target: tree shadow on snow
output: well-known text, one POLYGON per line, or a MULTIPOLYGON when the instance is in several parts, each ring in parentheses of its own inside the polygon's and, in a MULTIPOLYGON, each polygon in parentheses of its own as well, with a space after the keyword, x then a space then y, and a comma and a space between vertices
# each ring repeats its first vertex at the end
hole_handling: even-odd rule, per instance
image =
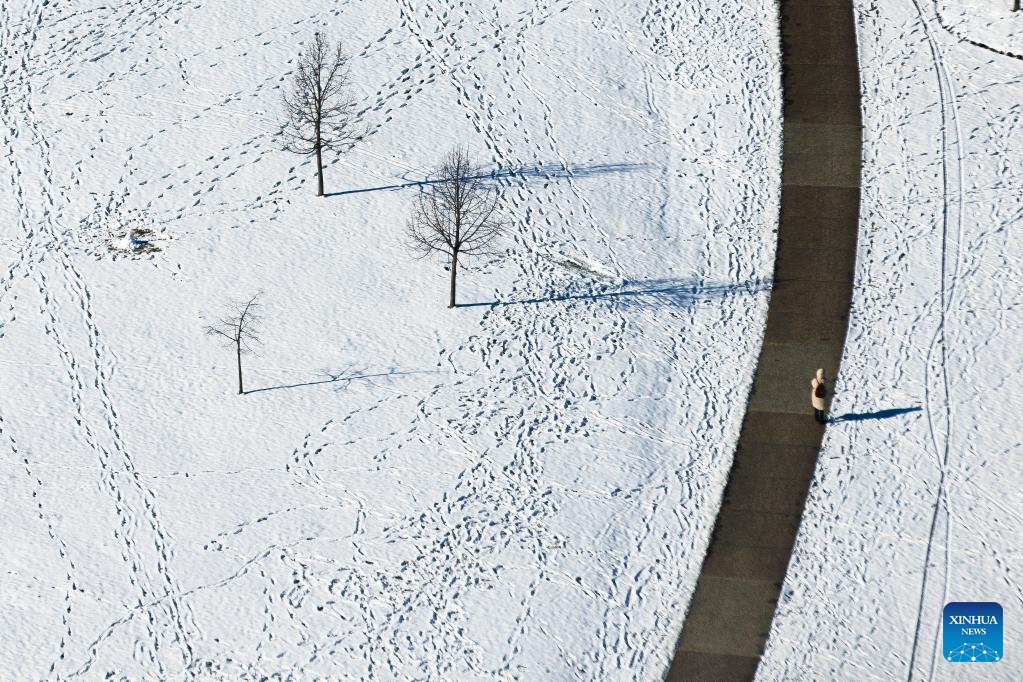
POLYGON ((923 409, 918 406, 916 407, 887 409, 873 412, 859 413, 849 413, 830 419, 832 423, 848 421, 859 421, 885 419, 911 413, 919 412, 923 409))
POLYGON ((290 389, 335 383, 347 385, 354 381, 366 381, 371 382, 375 379, 388 378, 418 374, 438 373, 432 370, 399 370, 393 369, 377 372, 372 372, 347 368, 343 370, 321 370, 320 374, 324 377, 308 381, 277 385, 248 390, 244 393, 249 394, 278 390, 290 389))
MULTIPOLYGON (((555 180, 571 178, 578 179, 597 176, 637 172, 651 168, 652 164, 640 163, 618 163, 575 165, 553 164, 549 166, 540 163, 531 165, 500 169, 476 176, 472 179, 489 179, 512 178, 555 180)), ((413 181, 398 184, 325 193, 325 197, 332 197, 382 191, 390 191, 438 184, 447 180, 443 178, 424 178, 423 180, 413 181)))
POLYGON ((618 286, 607 285, 576 293, 569 292, 525 299, 459 304, 458 307, 495 307, 517 305, 534 305, 564 302, 587 301, 594 302, 612 300, 623 306, 668 307, 683 307, 702 302, 720 300, 735 296, 753 295, 770 289, 772 281, 764 279, 730 283, 708 283, 677 279, 654 279, 635 282, 626 282, 618 286))

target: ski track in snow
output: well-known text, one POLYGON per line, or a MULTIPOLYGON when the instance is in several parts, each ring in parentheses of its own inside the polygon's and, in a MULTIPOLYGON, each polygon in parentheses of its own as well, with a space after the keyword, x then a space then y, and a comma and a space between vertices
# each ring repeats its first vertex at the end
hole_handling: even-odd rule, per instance
MULTIPOLYGON (((18 664, 39 678, 258 679, 348 675, 355 679, 631 679, 664 673, 699 568, 740 423, 748 387, 765 316, 777 205, 779 99, 772 13, 747 4, 651 0, 635 10, 611 2, 408 0, 334 3, 257 13, 262 24, 198 0, 125 3, 20 0, 0 4, 0 79, 6 227, 0 298, 0 365, 16 377, 0 399, 0 434, 16 489, 5 524, 20 524, 49 543, 3 562, 11 587, 28 601, 24 576, 55 583, 29 624, 24 649, 0 648, 0 669, 18 664), (334 223, 359 204, 332 196, 311 209, 311 162, 279 153, 276 99, 301 42, 320 26, 336 27, 361 11, 368 18, 346 41, 356 65, 375 64, 377 71, 359 74, 366 143, 330 167, 332 178, 388 187, 421 180, 438 144, 422 153, 394 128, 443 105, 450 107, 495 177, 511 227, 506 259, 474 264, 497 278, 492 304, 447 313, 475 321, 437 332, 435 349, 414 342, 394 367, 363 346, 365 368, 228 401, 195 388, 223 357, 146 326, 147 317, 170 317, 172 327, 202 327, 192 314, 218 304, 208 256, 281 228, 303 235, 324 214, 334 223), (151 226, 161 238, 162 252, 146 259, 110 253, 107 238, 131 224, 151 226), (614 55, 607 67, 636 77, 619 83, 585 58, 597 49, 614 55), (33 413, 32 383, 44 386, 48 417, 33 413), (32 572, 44 552, 61 559, 44 578, 32 572), (434 349, 436 368, 410 370, 434 349), (590 32, 582 51, 560 45, 590 32), (595 185, 619 179, 611 200, 595 185), (188 289, 186 304, 166 295, 188 289), (237 68, 237 82, 215 75, 237 68), (282 415, 276 434, 262 428, 282 415)), ((307 336, 336 333, 325 323, 307 336)), ((266 285, 287 286, 291 273, 266 285)))
MULTIPOLYGON (((937 313, 938 320, 933 338, 928 348, 924 384, 924 402, 929 434, 939 474, 926 550, 924 555, 919 604, 907 675, 912 681, 919 644, 920 630, 923 624, 923 606, 927 591, 931 559, 939 517, 944 511, 944 551, 942 592, 938 603, 944 604, 947 600, 951 570, 953 512, 946 486, 952 448, 953 430, 953 402, 948 371, 948 335, 946 325, 959 276, 959 248, 963 235, 962 209, 964 198, 962 171, 963 138, 959 118, 955 85, 950 77, 942 50, 933 37, 931 20, 918 0, 913 1, 932 56, 940 107, 941 149, 941 175, 944 198, 940 224, 939 309, 937 313), (936 392, 940 397, 940 407, 935 410, 933 396, 936 392), (944 428, 939 435, 935 423, 943 420, 944 428), (935 382, 939 384, 939 391, 933 391, 930 386, 935 382), (941 378, 937 382, 934 374, 941 378), (950 231, 954 232, 950 241, 950 231)), ((928 679, 935 678, 941 623, 935 625, 928 679)))

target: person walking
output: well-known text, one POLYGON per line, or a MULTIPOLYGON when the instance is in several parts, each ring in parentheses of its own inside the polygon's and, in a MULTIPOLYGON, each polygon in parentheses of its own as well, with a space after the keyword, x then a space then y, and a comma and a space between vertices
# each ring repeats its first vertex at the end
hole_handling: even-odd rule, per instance
POLYGON ((827 395, 827 386, 823 368, 819 368, 811 382, 811 400, 814 411, 815 421, 820 424, 825 424, 826 420, 824 414, 826 407, 825 398, 827 395))

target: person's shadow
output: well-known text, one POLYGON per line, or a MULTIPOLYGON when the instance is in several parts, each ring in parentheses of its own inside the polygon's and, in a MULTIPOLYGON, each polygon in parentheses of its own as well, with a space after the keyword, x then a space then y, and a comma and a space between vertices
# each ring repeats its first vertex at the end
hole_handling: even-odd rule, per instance
POLYGON ((857 413, 849 413, 829 419, 833 423, 848 421, 860 421, 884 419, 921 411, 922 407, 916 407, 887 409, 873 412, 857 413))

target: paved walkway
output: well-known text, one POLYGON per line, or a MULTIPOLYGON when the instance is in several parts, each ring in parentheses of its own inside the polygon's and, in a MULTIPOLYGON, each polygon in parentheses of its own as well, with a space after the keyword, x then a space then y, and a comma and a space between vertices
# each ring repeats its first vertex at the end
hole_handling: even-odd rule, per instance
POLYGON ((817 367, 824 367, 830 380, 837 375, 850 309, 858 223, 861 140, 858 69, 852 0, 781 0, 785 103, 782 194, 775 281, 758 368, 727 488, 697 586, 667 679, 671 682, 751 680, 755 675, 785 574, 824 429, 814 422, 810 405, 810 381, 817 367))

